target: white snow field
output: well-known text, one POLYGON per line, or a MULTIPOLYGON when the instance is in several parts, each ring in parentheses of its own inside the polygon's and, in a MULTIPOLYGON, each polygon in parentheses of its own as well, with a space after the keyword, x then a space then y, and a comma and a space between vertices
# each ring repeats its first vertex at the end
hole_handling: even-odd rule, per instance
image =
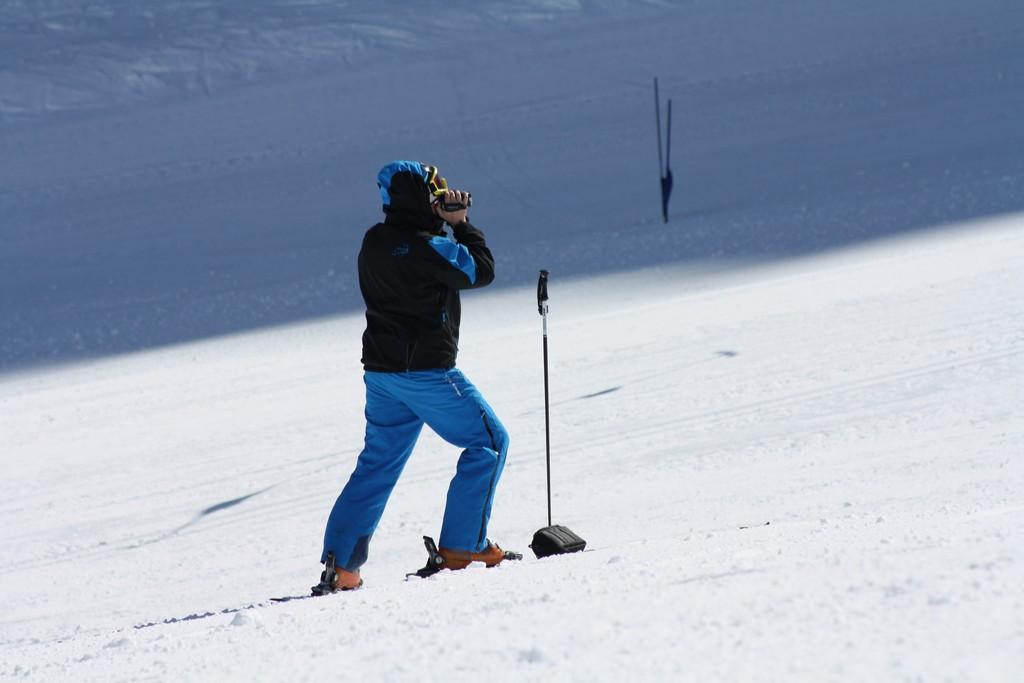
POLYGON ((17 0, 0 5, 0 679, 35 680, 354 680, 1020 681, 1024 675, 1024 5, 1016 1, 587 1, 369 3, 272 0, 235 1, 17 0), (510 431, 512 445, 492 516, 491 538, 526 555, 524 561, 405 581, 426 560, 420 537, 436 534, 457 451, 426 430, 372 541, 363 590, 274 605, 270 597, 305 594, 318 577, 323 523, 362 446, 361 313, 354 265, 361 234, 380 214, 374 174, 394 157, 427 160, 474 193, 473 220, 486 231, 497 258, 498 282, 464 297, 460 366, 481 388, 510 431), (538 268, 551 269, 553 518, 589 540, 586 553, 535 560, 526 545, 546 519, 541 328, 533 286, 538 268), (675 192, 667 225, 659 217, 651 77, 673 101, 675 192))

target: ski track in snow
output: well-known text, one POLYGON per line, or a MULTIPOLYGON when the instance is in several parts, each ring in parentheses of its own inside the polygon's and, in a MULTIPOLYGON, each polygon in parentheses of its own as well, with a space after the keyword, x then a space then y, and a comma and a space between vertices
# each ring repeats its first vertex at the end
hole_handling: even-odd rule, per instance
POLYGON ((495 680, 1018 680, 1024 668, 1024 203, 1021 7, 1011 2, 623 2, 619 0, 441 3, 382 9, 371 3, 45 1, 0 6, 0 462, 0 598, 0 677, 31 680, 417 680, 482 676, 495 680), (269 598, 303 594, 316 580, 323 523, 362 446, 361 317, 352 269, 361 228, 376 218, 371 173, 393 155, 436 160, 472 179, 503 286, 466 294, 459 366, 480 386, 512 435, 508 465, 497 494, 490 536, 526 560, 405 582, 423 562, 422 534, 435 535, 457 452, 430 432, 423 435, 373 540, 362 591, 274 605, 269 598), (551 268, 553 518, 589 540, 586 553, 537 561, 525 546, 546 520, 540 329, 532 282, 539 267, 551 268), (654 72, 676 104, 675 209, 670 225, 656 223, 649 79, 654 72))

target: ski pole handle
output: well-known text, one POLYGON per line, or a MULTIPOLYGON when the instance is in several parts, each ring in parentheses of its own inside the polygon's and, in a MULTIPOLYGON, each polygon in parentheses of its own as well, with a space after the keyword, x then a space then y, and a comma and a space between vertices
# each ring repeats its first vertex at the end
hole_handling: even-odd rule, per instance
POLYGON ((547 306, 548 296, 547 286, 548 282, 549 271, 545 270, 540 270, 537 288, 538 311, 541 315, 545 315, 547 306))

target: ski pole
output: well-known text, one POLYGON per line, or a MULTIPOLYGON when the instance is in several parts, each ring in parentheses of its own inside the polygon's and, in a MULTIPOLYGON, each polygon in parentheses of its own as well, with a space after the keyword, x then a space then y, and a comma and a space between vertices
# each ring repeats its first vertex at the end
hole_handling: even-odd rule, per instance
POLYGON ((552 501, 550 419, 547 316, 548 312, 548 283, 549 271, 540 270, 537 288, 538 310, 543 319, 543 354, 544 376, 545 430, 548 526, 541 529, 536 532, 530 545, 538 559, 552 555, 578 552, 584 550, 587 542, 565 526, 552 524, 552 501))
POLYGON ((538 309, 543 319, 543 360, 544 382, 545 423, 547 495, 548 526, 552 526, 551 497, 551 464, 550 431, 549 391, 548 358, 548 333, 547 329, 548 299, 547 287, 549 271, 540 269, 537 291, 538 309))

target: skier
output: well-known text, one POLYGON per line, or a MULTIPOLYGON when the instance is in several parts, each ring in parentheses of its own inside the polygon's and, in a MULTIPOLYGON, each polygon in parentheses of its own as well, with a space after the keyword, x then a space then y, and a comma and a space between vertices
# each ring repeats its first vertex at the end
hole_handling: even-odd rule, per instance
POLYGON ((314 594, 361 587, 360 568, 368 557, 368 545, 396 483, 425 423, 450 443, 463 449, 448 490, 440 537, 438 569, 461 569, 477 561, 493 567, 507 555, 486 536, 495 488, 502 472, 509 443, 509 435, 477 388, 455 367, 461 314, 459 290, 486 286, 494 280, 494 261, 482 232, 467 221, 468 193, 450 189, 434 167, 411 161, 395 161, 381 168, 377 178, 386 218, 366 232, 358 258, 359 284, 366 306, 367 325, 363 337, 362 359, 366 389, 366 427, 364 448, 327 521, 321 563, 326 565, 314 594), (453 237, 444 232, 445 224, 452 228, 453 237))

